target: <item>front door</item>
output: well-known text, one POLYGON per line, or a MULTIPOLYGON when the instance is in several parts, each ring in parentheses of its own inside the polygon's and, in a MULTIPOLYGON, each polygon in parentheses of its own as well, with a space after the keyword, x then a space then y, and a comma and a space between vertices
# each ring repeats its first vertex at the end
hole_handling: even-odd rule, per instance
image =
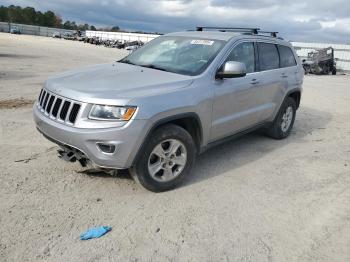
POLYGON ((246 129, 255 124, 259 121, 260 90, 260 83, 259 74, 256 70, 255 48, 253 42, 242 42, 233 49, 225 61, 235 61, 245 63, 247 70, 247 74, 245 77, 217 80, 215 86, 215 95, 213 105, 212 125, 210 138, 210 142, 237 133, 242 130, 246 129))

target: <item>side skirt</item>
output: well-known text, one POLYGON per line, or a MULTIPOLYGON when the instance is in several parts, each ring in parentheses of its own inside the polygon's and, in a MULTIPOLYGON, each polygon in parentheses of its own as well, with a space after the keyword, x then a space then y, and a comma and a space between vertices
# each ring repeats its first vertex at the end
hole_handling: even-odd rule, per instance
POLYGON ((268 127, 272 123, 262 123, 242 131, 217 140, 209 143, 206 146, 202 147, 199 153, 200 154, 204 153, 206 151, 211 148, 227 142, 238 138, 247 134, 251 133, 260 129, 268 127))

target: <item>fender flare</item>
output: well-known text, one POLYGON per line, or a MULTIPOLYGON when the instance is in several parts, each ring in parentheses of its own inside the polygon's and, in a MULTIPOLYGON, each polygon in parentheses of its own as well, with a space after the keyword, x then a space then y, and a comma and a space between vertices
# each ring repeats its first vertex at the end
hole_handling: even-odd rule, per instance
POLYGON ((199 144, 199 148, 201 146, 201 142, 203 137, 203 129, 202 124, 199 117, 197 113, 193 112, 189 112, 187 113, 182 113, 162 118, 156 121, 148 130, 132 162, 132 166, 134 166, 136 161, 139 159, 146 145, 146 141, 148 141, 148 139, 157 128, 161 126, 170 122, 186 118, 194 118, 198 124, 199 130, 198 129, 200 142, 199 144))

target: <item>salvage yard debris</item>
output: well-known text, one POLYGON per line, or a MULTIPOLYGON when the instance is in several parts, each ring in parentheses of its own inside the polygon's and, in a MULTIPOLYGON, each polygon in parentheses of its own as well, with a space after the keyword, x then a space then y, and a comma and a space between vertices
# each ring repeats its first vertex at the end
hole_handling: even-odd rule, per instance
POLYGON ((322 75, 327 75, 332 72, 332 75, 336 75, 337 71, 336 66, 336 62, 334 56, 334 49, 331 47, 327 47, 329 48, 326 48, 311 52, 308 53, 308 57, 302 61, 305 74, 310 74, 308 73, 322 75))

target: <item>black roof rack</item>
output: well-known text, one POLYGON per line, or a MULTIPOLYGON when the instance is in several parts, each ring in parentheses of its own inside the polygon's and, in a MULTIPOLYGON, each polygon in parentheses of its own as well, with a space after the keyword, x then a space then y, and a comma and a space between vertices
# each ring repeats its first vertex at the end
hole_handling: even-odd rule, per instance
POLYGON ((278 32, 272 31, 259 31, 259 33, 266 34, 270 34, 271 37, 277 37, 278 32))
POLYGON ((225 31, 234 32, 249 32, 253 34, 258 34, 259 28, 252 28, 234 27, 215 27, 211 26, 211 27, 204 26, 200 26, 196 28, 196 31, 203 31, 205 29, 214 30, 218 30, 222 32, 227 32, 225 31))
POLYGON ((278 38, 277 37, 278 32, 272 31, 262 31, 258 28, 253 28, 235 27, 226 27, 202 26, 198 26, 200 27, 196 27, 196 31, 204 31, 205 29, 212 30, 217 30, 221 32, 238 32, 254 34, 256 35, 261 34, 270 34, 271 38, 272 37, 278 38))

